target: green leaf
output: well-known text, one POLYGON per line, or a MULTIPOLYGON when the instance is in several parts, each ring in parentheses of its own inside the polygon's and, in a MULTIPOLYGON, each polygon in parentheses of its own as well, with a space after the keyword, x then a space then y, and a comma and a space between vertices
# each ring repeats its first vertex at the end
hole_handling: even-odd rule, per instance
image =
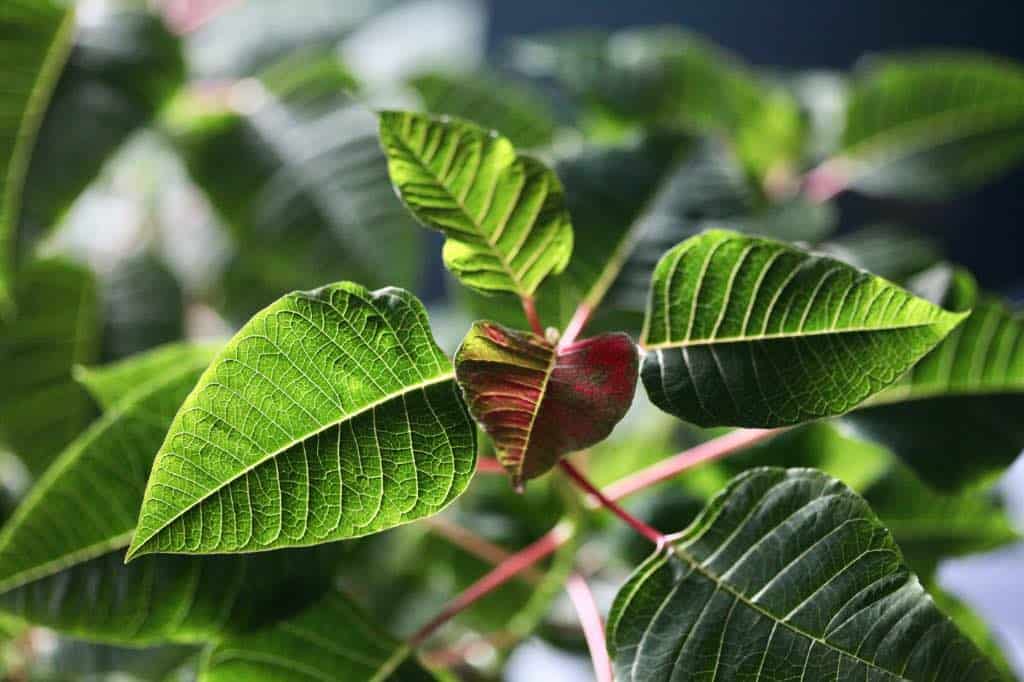
POLYGON ((871 61, 853 84, 841 154, 830 166, 847 185, 867 193, 920 198, 940 198, 971 189, 991 179, 1024 158, 1024 70, 1017 64, 986 55, 950 52, 928 53, 871 61))
POLYGON ((19 257, 31 256, 37 243, 56 228, 70 206, 96 177, 106 162, 132 135, 150 122, 184 79, 184 66, 177 38, 169 33, 160 17, 139 7, 106 7, 79 26, 73 47, 44 116, 28 169, 17 246, 19 257))
POLYGON ((69 446, 41 478, 0 534, 0 613, 34 625, 40 625, 93 640, 137 645, 161 641, 208 641, 226 628, 245 627, 273 607, 274 593, 285 588, 300 602, 320 587, 334 555, 324 552, 277 552, 250 558, 220 557, 210 558, 148 557, 124 567, 123 556, 133 531, 151 463, 180 404, 206 365, 206 357, 196 357, 163 374, 150 375, 69 446))
POLYGON ((74 367, 74 378, 86 388, 103 410, 110 410, 123 398, 152 380, 177 372, 183 366, 205 368, 216 353, 217 346, 198 345, 190 343, 173 343, 161 346, 145 353, 139 354, 114 363, 98 366, 78 365, 74 367))
POLYGON ((439 73, 426 73, 413 78, 410 84, 419 96, 426 111, 436 114, 445 114, 474 121, 483 126, 498 131, 519 148, 541 147, 550 144, 555 134, 555 122, 547 101, 526 84, 489 73, 454 75, 439 73))
POLYGON ((322 682, 328 680, 342 680, 346 682, 425 681, 436 679, 411 659, 412 652, 381 629, 343 594, 332 590, 315 603, 299 613, 263 628, 225 638, 204 656, 198 678, 199 682, 322 682))
POLYGON ((154 463, 128 559, 150 553, 226 553, 315 544, 373 533, 438 512, 464 490, 475 470, 476 432, 455 385, 451 364, 434 342, 422 304, 403 289, 384 289, 372 292, 352 283, 338 283, 314 291, 289 294, 252 318, 217 356, 179 412, 154 463))
POLYGON ((641 345, 645 349, 641 375, 652 401, 665 411, 702 426, 775 427, 844 413, 894 382, 953 329, 967 314, 949 312, 884 280, 827 257, 813 255, 782 243, 721 230, 710 230, 675 247, 664 256, 655 270, 641 345))
POLYGON ((22 191, 33 144, 45 109, 65 58, 74 26, 74 9, 46 0, 7 0, 0 9, 0 152, 0 308, 7 308, 11 303, 13 248, 19 217, 22 191))
POLYGON ((478 322, 473 325, 456 354, 456 375, 471 413, 493 439, 498 459, 511 476, 515 487, 550 470, 564 454, 583 449, 604 440, 627 412, 635 393, 638 365, 636 346, 626 334, 604 334, 559 347, 535 335, 511 330, 489 322, 478 322))
POLYGON ((935 239, 914 229, 884 223, 869 226, 841 235, 822 244, 818 248, 829 255, 892 281, 903 281, 939 263, 943 258, 942 247, 935 239))
POLYGON ((344 90, 348 77, 333 56, 316 55, 313 62, 288 62, 272 67, 259 82, 267 89, 260 105, 246 115, 220 111, 173 121, 173 135, 192 175, 233 234, 236 249, 222 282, 223 307, 230 318, 242 321, 290 290, 313 288, 323 282, 351 278, 375 287, 391 284, 413 287, 421 271, 421 234, 392 189, 383 152, 378 148, 376 116, 344 90))
POLYGON ((185 309, 184 293, 177 279, 159 257, 149 253, 144 253, 121 262, 101 283, 101 295, 104 310, 103 321, 102 353, 106 360, 118 360, 169 343, 181 340, 185 335, 185 309))
POLYGON ((426 225, 444 232, 448 238, 443 251, 445 264, 464 283, 483 292, 508 291, 530 297, 548 275, 562 272, 571 258, 574 234, 565 206, 562 186, 555 174, 534 158, 517 154, 510 141, 468 122, 402 112, 381 112, 380 134, 393 184, 408 207, 426 225))
POLYGON ((5 389, 0 396, 0 435, 11 451, 19 457, 32 472, 40 473, 63 448, 85 428, 95 415, 95 409, 88 395, 72 378, 72 368, 77 364, 94 362, 98 357, 99 307, 94 279, 88 270, 65 261, 54 259, 34 262, 19 277, 15 294, 17 315, 0 326, 0 374, 4 377, 5 389))
MULTIPOLYGON (((1008 467, 1024 448, 1024 316, 988 295, 977 296, 973 279, 963 270, 952 271, 943 305, 958 311, 975 306, 969 317, 897 383, 872 399, 860 409, 845 418, 858 432, 887 446, 903 459, 928 483, 943 490, 953 490, 1008 467), (957 424, 956 428, 937 428, 942 424, 957 424)), ((922 278, 942 274, 941 269, 923 273, 922 278)))
POLYGON ((707 506, 700 517, 641 565, 618 594, 608 620, 608 643, 618 680, 653 682, 713 675, 723 679, 824 679, 994 681, 1003 678, 938 608, 904 564, 894 540, 864 500, 837 481, 815 470, 764 468, 739 476, 707 506))

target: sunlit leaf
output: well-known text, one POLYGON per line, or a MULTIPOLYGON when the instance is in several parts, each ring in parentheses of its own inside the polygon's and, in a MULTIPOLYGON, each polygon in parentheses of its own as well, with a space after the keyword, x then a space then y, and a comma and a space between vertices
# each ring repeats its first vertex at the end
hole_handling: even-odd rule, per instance
POLYGON ((712 229, 675 247, 664 256, 655 270, 641 345, 645 349, 641 377, 654 403, 666 411, 695 424, 772 427, 845 413, 892 383, 940 341, 965 317, 965 313, 951 313, 882 279, 826 257, 814 255, 779 242, 712 229))
POLYGON ((725 679, 823 679, 997 681, 1003 678, 938 608, 904 564, 895 541, 864 500, 839 482, 815 470, 765 468, 743 474, 710 503, 699 518, 641 565, 617 596, 608 621, 608 641, 618 680, 647 682, 710 675, 725 679))
MULTIPOLYGON (((1006 469, 1024 448, 1024 316, 985 293, 978 297, 973 280, 967 272, 957 269, 939 299, 945 307, 957 310, 975 307, 969 317, 895 385, 879 394, 845 419, 861 433, 886 445, 913 467, 916 473, 931 485, 948 490, 959 488, 988 474, 1006 469)), ((940 275, 942 270, 933 270, 921 276, 940 275)))
POLYGON ((0 151, 0 306, 7 307, 11 303, 13 248, 18 221, 23 185, 33 144, 46 106, 63 64, 74 25, 74 8, 46 0, 7 0, 0 9, 0 151))
POLYGON ((485 292, 507 291, 530 297, 547 275, 560 273, 567 266, 572 252, 573 230, 565 207, 563 189, 556 175, 539 161, 517 153, 507 139, 467 122, 402 112, 383 112, 380 116, 381 141, 388 157, 391 179, 406 205, 425 225, 440 230, 448 237, 444 249, 444 263, 463 283, 485 292))
POLYGON ((158 552, 201 554, 250 551, 313 544, 374 533, 440 511, 464 490, 475 470, 476 433, 455 384, 451 364, 434 342, 422 304, 403 289, 384 289, 373 292, 353 283, 338 283, 314 291, 290 293, 253 317, 217 356, 177 414, 154 464, 129 557, 158 552))
POLYGON ((487 73, 460 75, 451 75, 438 72, 418 75, 410 83, 420 97, 426 110, 435 114, 445 114, 471 120, 482 126, 498 131, 518 147, 528 148, 545 146, 551 142, 555 131, 555 121, 546 100, 523 83, 487 73))
POLYGON ((979 54, 931 53, 872 60, 853 83, 842 150, 831 168, 847 185, 871 194, 932 198, 944 197, 972 188, 993 178, 1024 157, 1024 70, 1018 64, 979 54))
POLYGON ((321 682, 327 680, 343 680, 347 682, 416 682, 436 679, 413 661, 411 650, 383 631, 343 594, 331 591, 314 604, 288 618, 259 629, 226 638, 205 655, 199 674, 199 682, 321 682))
POLYGON ((5 389, 0 395, 0 433, 4 442, 33 472, 41 472, 64 447, 83 430, 96 413, 88 394, 72 379, 72 368, 77 364, 95 362, 99 351, 99 314, 95 280, 88 270, 60 259, 33 262, 19 277, 15 294, 18 314, 0 326, 0 373, 4 378, 5 389))
POLYGON ((546 340, 532 334, 510 330, 490 322, 476 322, 471 329, 456 354, 456 376, 466 398, 470 412, 481 424, 494 441, 498 458, 517 486, 550 470, 564 454, 583 449, 604 439, 627 411, 634 395, 637 378, 638 359, 635 345, 626 334, 604 334, 557 348, 546 340))

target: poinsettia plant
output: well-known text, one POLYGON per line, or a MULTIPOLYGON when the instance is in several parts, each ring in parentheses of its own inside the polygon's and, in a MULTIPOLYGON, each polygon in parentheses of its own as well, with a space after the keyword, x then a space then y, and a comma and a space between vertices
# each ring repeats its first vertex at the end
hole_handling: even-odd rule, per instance
POLYGON ((985 624, 937 581, 940 560, 997 547, 1018 537, 992 485, 1024 447, 1024 319, 914 233, 880 225, 834 237, 837 196, 846 192, 935 202, 988 181, 1023 158, 1024 70, 981 55, 935 53, 875 60, 853 75, 765 77, 696 36, 666 29, 526 38, 512 46, 504 73, 420 72, 384 87, 341 65, 336 49, 309 49, 313 37, 344 46, 360 11, 324 5, 324 26, 293 26, 283 5, 241 6, 203 26, 177 22, 174 35, 159 18, 133 6, 75 26, 73 8, 43 0, 12 0, 0 10, 0 374, 0 436, 27 485, 15 490, 0 536, 0 618, 18 680, 42 668, 35 640, 43 631, 119 653, 113 668, 149 679, 186 668, 203 680, 422 680, 499 676, 506 654, 529 635, 589 655, 597 680, 1003 680, 1011 674, 985 624), (101 167, 125 167, 134 178, 149 162, 161 168, 142 195, 148 207, 177 185, 224 226, 229 247, 212 275, 187 281, 169 263, 159 210, 147 215, 145 247, 108 269, 52 256, 56 231, 79 194, 102 192, 101 167), (427 307, 414 292, 428 231, 436 231, 462 314, 427 307), (228 339, 197 341, 196 318, 229 328, 228 339), (397 84, 417 106, 371 108, 397 84), (239 30, 261 22, 273 27, 274 45, 239 30), (130 135, 159 150, 121 151, 130 135), (125 652, 147 646, 141 664, 125 652))

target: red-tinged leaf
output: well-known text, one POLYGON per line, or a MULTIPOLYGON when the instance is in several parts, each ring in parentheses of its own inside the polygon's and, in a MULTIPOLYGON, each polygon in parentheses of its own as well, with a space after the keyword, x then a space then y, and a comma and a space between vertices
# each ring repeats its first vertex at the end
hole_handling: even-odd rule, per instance
POLYGON ((472 414, 494 440, 498 458, 512 477, 516 485, 545 473, 554 466, 562 455, 588 447, 606 438, 625 414, 633 399, 638 373, 638 353, 632 340, 624 333, 606 334, 583 340, 558 349, 544 339, 532 334, 510 330, 491 322, 476 322, 468 333, 456 355, 456 375, 472 414))

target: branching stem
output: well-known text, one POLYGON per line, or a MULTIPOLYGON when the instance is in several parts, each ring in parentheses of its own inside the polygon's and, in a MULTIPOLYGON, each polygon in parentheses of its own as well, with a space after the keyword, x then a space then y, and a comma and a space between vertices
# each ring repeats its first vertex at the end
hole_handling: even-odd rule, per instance
POLYGON ((545 332, 537 311, 535 301, 531 296, 522 296, 521 301, 525 316, 528 321, 533 332, 537 335, 543 337, 545 332))
POLYGON ((614 501, 610 499, 595 486, 577 469, 566 459, 562 459, 559 463, 562 469, 575 484, 586 492, 599 502, 600 506, 609 510, 644 537, 659 546, 665 542, 665 536, 655 529, 632 515, 614 501))

